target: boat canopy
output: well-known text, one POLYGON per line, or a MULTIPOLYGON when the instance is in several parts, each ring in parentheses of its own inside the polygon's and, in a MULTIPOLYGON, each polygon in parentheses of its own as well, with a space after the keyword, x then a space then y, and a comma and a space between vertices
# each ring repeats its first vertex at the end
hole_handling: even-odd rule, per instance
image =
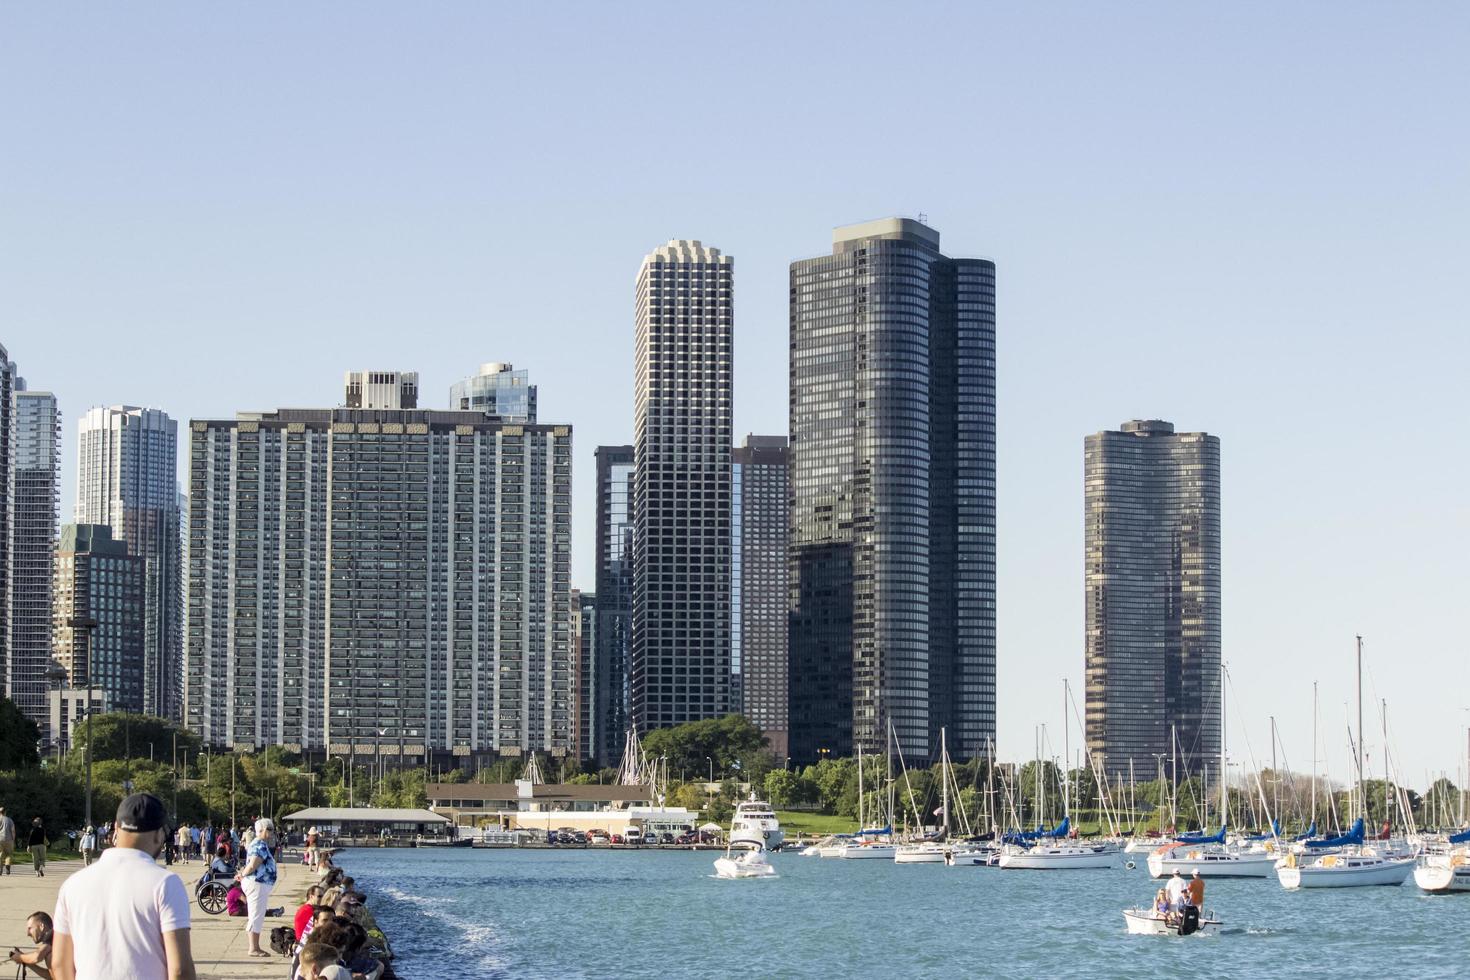
POLYGON ((1317 835, 1317 828, 1314 820, 1305 832, 1293 839, 1296 841, 1303 841, 1311 839, 1317 835))
POLYGON ((1305 841, 1305 846, 1309 848, 1328 848, 1339 847, 1363 843, 1365 836, 1365 823, 1362 818, 1358 818, 1348 833, 1339 837, 1305 841))
POLYGON ((881 828, 877 828, 863 829, 857 832, 857 836, 877 836, 881 835, 892 836, 892 828, 891 824, 881 828))
POLYGON ((1196 834, 1176 835, 1174 839, 1179 843, 1188 844, 1199 844, 1224 843, 1227 827, 1224 823, 1217 833, 1212 835, 1196 834))
POLYGON ((1006 834, 1003 839, 1005 843, 1021 844, 1045 838, 1050 839, 1065 838, 1070 832, 1070 819, 1068 815, 1055 829, 1045 829, 1039 825, 1035 831, 1027 832, 1017 831, 1006 834))
POLYGON ((1457 844, 1470 842, 1470 829, 1466 829, 1458 833, 1450 835, 1448 839, 1450 844, 1457 844))

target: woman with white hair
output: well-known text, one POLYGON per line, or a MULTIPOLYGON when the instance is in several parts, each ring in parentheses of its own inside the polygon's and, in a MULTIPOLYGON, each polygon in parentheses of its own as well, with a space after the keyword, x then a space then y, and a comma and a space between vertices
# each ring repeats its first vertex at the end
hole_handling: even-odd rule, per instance
POLYGON ((254 823, 254 836, 246 850, 246 863, 236 875, 246 896, 247 906, 247 921, 245 927, 249 947, 248 955, 258 957, 270 957, 271 953, 261 948, 260 941, 267 900, 277 880, 277 866, 272 852, 275 833, 273 822, 265 817, 254 823))

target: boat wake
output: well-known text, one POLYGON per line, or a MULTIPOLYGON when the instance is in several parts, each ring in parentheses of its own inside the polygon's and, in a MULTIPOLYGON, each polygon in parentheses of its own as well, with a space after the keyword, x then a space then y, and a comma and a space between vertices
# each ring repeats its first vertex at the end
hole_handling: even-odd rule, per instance
POLYGON ((453 913, 444 899, 434 899, 408 893, 390 884, 379 889, 380 893, 394 901, 411 907, 421 914, 448 926, 461 937, 461 944, 465 951, 477 955, 480 963, 488 969, 502 973, 509 970, 509 963, 493 950, 501 945, 500 935, 493 926, 468 920, 453 913))

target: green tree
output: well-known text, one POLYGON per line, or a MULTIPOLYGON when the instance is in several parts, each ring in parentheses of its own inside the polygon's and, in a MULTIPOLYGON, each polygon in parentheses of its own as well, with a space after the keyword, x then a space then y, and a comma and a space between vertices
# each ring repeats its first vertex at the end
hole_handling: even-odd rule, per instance
POLYGON ((655 758, 667 758, 670 773, 685 772, 692 776, 712 773, 717 779, 736 771, 744 777, 754 773, 756 780, 771 766, 764 736, 747 718, 733 714, 715 719, 706 719, 669 728, 650 731, 643 739, 644 752, 655 758))
MULTIPOLYGON (((94 759, 150 759, 167 764, 171 762, 176 744, 180 761, 196 756, 203 748, 199 737, 159 717, 123 712, 109 712, 94 715, 91 722, 92 738, 95 746, 94 759)), ((88 737, 86 724, 75 726, 69 758, 79 761, 83 758, 88 737)))
POLYGON ((14 770, 35 768, 39 763, 37 745, 39 738, 39 728, 23 714, 15 703, 7 698, 0 698, 0 770, 14 770))

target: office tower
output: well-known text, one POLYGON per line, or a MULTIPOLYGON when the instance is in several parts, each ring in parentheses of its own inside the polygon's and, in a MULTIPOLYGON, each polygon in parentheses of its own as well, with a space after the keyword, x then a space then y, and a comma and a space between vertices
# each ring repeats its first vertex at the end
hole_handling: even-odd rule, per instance
POLYGON ((9 642, 8 605, 10 565, 10 513, 12 462, 14 449, 13 396, 17 380, 17 367, 9 358, 4 346, 0 346, 0 684, 8 685, 2 693, 9 696, 8 680, 9 642))
POLYGON ((596 659, 596 594, 584 593, 574 589, 571 598, 572 646, 576 657, 575 681, 575 734, 576 756, 579 760, 593 759, 593 747, 598 720, 597 711, 597 691, 599 684, 596 659))
MULTIPOLYGON (((480 412, 344 407, 239 414, 235 419, 191 422, 187 686, 187 725, 211 744, 246 747, 280 744, 296 751, 422 761, 426 754, 478 759, 537 751, 563 754, 571 749, 574 653, 570 619, 571 427, 503 424, 480 412)), ((371 401, 373 381, 368 380, 360 396, 371 401)))
POLYGON ((786 437, 748 435, 732 455, 732 647, 732 686, 739 689, 738 709, 768 737, 770 749, 779 759, 788 755, 788 508, 788 441, 786 437))
POLYGON ((451 385, 450 406, 452 410, 479 411, 494 419, 504 422, 535 423, 537 390, 529 381, 529 372, 525 370, 516 371, 510 363, 491 362, 481 365, 477 375, 451 385))
POLYGON ((906 758, 933 758, 944 726, 951 752, 962 757, 986 753, 995 727, 995 460, 994 263, 985 260, 948 258, 939 251, 939 233, 916 221, 893 218, 835 229, 832 254, 791 264, 790 454, 791 458, 791 755, 806 762, 822 754, 847 755, 857 743, 867 752, 883 752, 890 725, 906 758))
POLYGON ((596 447, 597 508, 595 521, 596 555, 596 600, 595 647, 597 684, 595 692, 597 722, 593 734, 592 757, 603 765, 615 764, 624 746, 630 711, 631 624, 633 604, 633 543, 634 447, 628 445, 596 447))
POLYGON ((631 643, 631 721, 642 731, 723 715, 730 710, 730 464, 732 412, 732 258, 696 241, 675 240, 649 254, 642 263, 636 288, 634 567, 631 643))
POLYGON ((9 515, 10 538, 7 595, 8 654, 4 667, 6 691, 28 718, 45 728, 48 716, 47 677, 52 655, 52 567, 58 520, 60 418, 56 398, 49 392, 24 390, 24 381, 16 378, 12 406, 13 437, 10 448, 9 515))
POLYGON ((1175 433, 1172 423, 1156 420, 1125 421, 1120 431, 1101 431, 1085 439, 1086 731, 1088 746, 1112 775, 1127 775, 1131 763, 1138 778, 1154 778, 1157 757, 1179 758, 1180 775, 1218 770, 1221 732, 1220 671, 1221 645, 1220 458, 1219 439, 1203 432, 1175 433))
POLYGON ((418 384, 418 372, 378 371, 346 372, 344 376, 344 407, 367 409, 413 409, 417 407, 418 384))
POLYGON ((109 525, 113 539, 125 542, 129 552, 145 560, 144 665, 143 712, 173 719, 179 718, 182 662, 182 592, 177 489, 177 423, 161 410, 128 406, 94 407, 79 419, 78 474, 75 523, 109 525))
POLYGON ((55 556, 52 618, 53 656, 66 672, 70 688, 85 688, 90 685, 105 691, 108 704, 114 710, 142 712, 147 695, 147 656, 145 647, 147 559, 131 553, 125 542, 115 538, 108 525, 69 524, 62 527, 55 556), (71 625, 76 617, 96 620, 89 647, 86 628, 71 625))
POLYGON ((112 710, 105 691, 100 688, 73 688, 62 686, 48 689, 48 715, 44 729, 48 743, 61 753, 65 753, 72 744, 72 733, 84 726, 88 705, 94 713, 102 713, 112 710))

